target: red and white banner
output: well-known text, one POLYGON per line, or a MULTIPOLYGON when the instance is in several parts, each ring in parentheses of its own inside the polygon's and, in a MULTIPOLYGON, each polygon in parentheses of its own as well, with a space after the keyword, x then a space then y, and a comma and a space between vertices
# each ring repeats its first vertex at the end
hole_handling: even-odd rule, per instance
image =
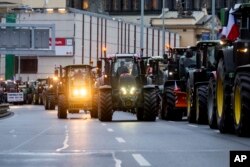
MULTIPOLYGON (((55 49, 56 53, 54 54, 57 56, 73 56, 73 38, 56 38, 55 41, 55 46, 56 44, 55 49)), ((49 40, 49 44, 51 47, 51 37, 49 40)))

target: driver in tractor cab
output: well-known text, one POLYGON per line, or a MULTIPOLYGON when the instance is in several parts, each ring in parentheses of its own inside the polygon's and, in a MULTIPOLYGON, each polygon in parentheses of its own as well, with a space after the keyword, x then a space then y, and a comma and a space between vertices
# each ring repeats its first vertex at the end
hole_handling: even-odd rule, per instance
POLYGON ((83 74, 81 70, 79 68, 77 72, 75 72, 74 77, 76 80, 79 80, 83 78, 83 74))
POLYGON ((118 67, 117 72, 117 76, 121 76, 119 75, 123 74, 129 73, 129 70, 127 66, 125 66, 125 62, 123 61, 120 62, 120 67, 118 67))

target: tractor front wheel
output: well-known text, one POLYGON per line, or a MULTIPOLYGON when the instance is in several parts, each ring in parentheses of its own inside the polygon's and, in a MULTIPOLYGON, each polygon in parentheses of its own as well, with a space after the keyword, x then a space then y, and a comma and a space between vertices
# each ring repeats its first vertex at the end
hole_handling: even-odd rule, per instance
POLYGON ((67 104, 66 99, 64 95, 59 95, 58 102, 58 118, 61 119, 66 119, 67 117, 67 104))
POLYGON ((143 120, 146 121, 154 121, 156 120, 156 116, 158 112, 157 92, 156 93, 155 89, 145 89, 143 93, 144 95, 144 106, 143 111, 144 109, 143 116, 143 120))
POLYGON ((250 105, 249 103, 250 99, 250 77, 249 73, 239 72, 236 76, 235 82, 233 103, 233 109, 234 127, 236 132, 238 136, 250 136, 250 115, 249 111, 250 105))
POLYGON ((98 113, 98 117, 100 121, 104 121, 107 122, 112 121, 112 117, 113 113, 112 108, 113 110, 112 101, 112 94, 111 90, 100 90, 99 97, 98 113))

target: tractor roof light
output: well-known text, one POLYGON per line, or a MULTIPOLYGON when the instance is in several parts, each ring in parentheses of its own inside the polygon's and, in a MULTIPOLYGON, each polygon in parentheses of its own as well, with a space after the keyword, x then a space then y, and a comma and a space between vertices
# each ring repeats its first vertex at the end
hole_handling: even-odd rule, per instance
POLYGON ((248 48, 240 48, 242 49, 237 49, 238 52, 243 53, 247 53, 248 52, 248 48))

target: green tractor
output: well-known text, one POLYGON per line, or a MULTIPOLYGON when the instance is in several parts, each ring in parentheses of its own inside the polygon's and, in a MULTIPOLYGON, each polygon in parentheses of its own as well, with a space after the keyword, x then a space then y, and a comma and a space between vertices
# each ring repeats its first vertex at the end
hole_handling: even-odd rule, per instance
POLYGON ((249 113, 250 105, 250 52, 249 53, 250 47, 250 3, 245 3, 243 4, 237 4, 232 11, 231 14, 237 18, 240 25, 240 35, 236 41, 232 42, 230 46, 222 50, 217 55, 216 59, 218 63, 217 68, 216 93, 216 97, 217 111, 216 111, 218 127, 221 133, 231 132, 234 131, 240 136, 250 136, 250 111, 249 113))
POLYGON ((104 58, 105 64, 105 70, 104 75, 97 80, 97 87, 99 91, 98 117, 100 121, 112 121, 113 112, 118 110, 122 111, 136 113, 137 119, 139 121, 155 121, 158 111, 157 92, 154 85, 152 85, 152 81, 150 77, 146 77, 145 72, 145 63, 144 59, 135 54, 115 54, 108 57, 109 58, 104 58))
POLYGON ((94 88, 95 76, 94 76, 92 71, 93 67, 89 65, 69 65, 63 68, 60 68, 60 81, 58 87, 58 118, 61 119, 66 119, 67 117, 67 113, 79 113, 79 110, 89 110, 92 118, 97 118, 97 108, 96 101, 93 95, 94 93, 94 88))
POLYGON ((33 98, 32 103, 38 105, 42 105, 43 103, 43 91, 45 87, 45 85, 47 81, 47 79, 43 78, 39 78, 41 79, 37 79, 34 84, 34 88, 35 88, 33 92, 33 98))
POLYGON ((192 51, 193 56, 195 56, 196 60, 196 64, 194 68, 188 71, 187 80, 187 104, 188 102, 187 110, 187 114, 189 123, 205 124, 209 123, 211 128, 216 128, 216 124, 214 124, 215 116, 213 111, 215 107, 214 91, 216 77, 215 74, 216 66, 216 62, 215 58, 219 51, 224 47, 219 40, 209 40, 207 41, 199 41, 192 51))
POLYGON ((162 99, 160 112, 159 117, 164 120, 175 120, 179 121, 182 120, 183 116, 186 115, 186 109, 187 105, 186 100, 186 79, 185 75, 186 75, 185 69, 194 64, 195 60, 192 60, 192 58, 187 58, 186 56, 186 52, 187 48, 174 48, 170 50, 170 54, 166 59, 168 63, 164 73, 165 73, 164 78, 162 99), (191 60, 187 62, 186 64, 186 59, 191 60))
POLYGON ((57 103, 58 89, 59 80, 58 76, 53 76, 55 77, 49 77, 47 80, 46 86, 45 87, 43 91, 43 102, 45 110, 55 110, 55 107, 57 103))

